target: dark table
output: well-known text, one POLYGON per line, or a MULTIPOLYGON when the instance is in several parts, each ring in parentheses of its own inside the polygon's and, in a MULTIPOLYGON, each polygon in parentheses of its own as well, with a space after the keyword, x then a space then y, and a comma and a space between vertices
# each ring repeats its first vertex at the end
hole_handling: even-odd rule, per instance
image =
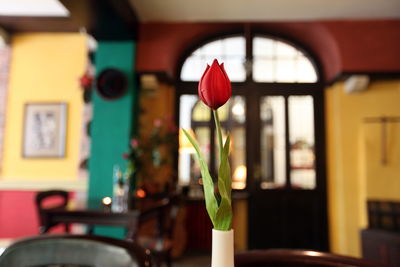
POLYGON ((94 210, 73 210, 54 208, 44 209, 40 210, 40 227, 39 229, 40 233, 45 233, 49 231, 49 229, 58 224, 63 224, 78 223, 88 225, 90 230, 94 225, 117 226, 126 227, 128 231, 127 235, 127 239, 134 239, 137 231, 138 225, 148 220, 162 216, 162 210, 169 204, 162 201, 144 210, 134 210, 126 212, 117 212, 94 210))

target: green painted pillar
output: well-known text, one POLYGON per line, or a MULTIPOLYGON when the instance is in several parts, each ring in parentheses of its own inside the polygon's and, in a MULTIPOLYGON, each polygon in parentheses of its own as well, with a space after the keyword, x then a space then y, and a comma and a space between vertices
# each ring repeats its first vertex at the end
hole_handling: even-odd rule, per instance
MULTIPOLYGON (((113 189, 113 167, 116 163, 121 166, 124 171, 127 166, 127 162, 121 155, 128 150, 131 134, 134 128, 136 114, 134 112, 138 96, 134 77, 135 47, 135 41, 113 41, 107 42, 103 41, 98 43, 98 47, 95 55, 96 77, 106 68, 115 68, 123 72, 127 78, 127 91, 125 95, 118 99, 114 100, 105 100, 95 92, 92 99, 93 107, 93 119, 90 126, 91 136, 91 151, 89 163, 89 168, 90 176, 88 190, 88 208, 97 209, 101 207, 101 199, 107 196, 112 197, 113 189)), ((125 234, 122 228, 116 229, 109 227, 98 227, 94 230, 96 234, 106 235, 116 237, 121 237, 125 234)))

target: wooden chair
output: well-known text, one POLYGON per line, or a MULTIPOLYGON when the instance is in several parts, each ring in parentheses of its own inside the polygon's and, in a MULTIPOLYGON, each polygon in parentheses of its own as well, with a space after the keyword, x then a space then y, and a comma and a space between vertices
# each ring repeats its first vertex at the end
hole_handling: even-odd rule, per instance
POLYGON ((149 251, 155 262, 156 266, 160 266, 164 263, 169 267, 171 266, 172 262, 172 258, 171 254, 173 247, 173 234, 176 218, 179 210, 181 206, 182 198, 177 195, 174 195, 163 198, 161 201, 162 205, 160 205, 155 209, 150 209, 148 215, 146 211, 141 214, 141 220, 148 221, 147 216, 152 215, 156 215, 157 223, 157 231, 156 235, 152 236, 142 235, 139 234, 134 240, 141 246, 145 248, 149 251))
MULTIPOLYGON (((44 209, 64 209, 67 207, 69 199, 69 194, 67 191, 59 190, 49 190, 47 191, 42 191, 37 193, 35 201, 38 214, 40 227, 39 228, 39 233, 44 233, 48 231, 53 227, 58 224, 52 224, 47 221, 47 216, 44 215, 43 212, 44 209), (57 200, 57 204, 47 205, 44 203, 52 200, 50 199, 57 200)), ((66 223, 64 224, 65 232, 70 233, 70 224, 66 223)))
POLYGON ((235 267, 287 267, 291 266, 296 267, 378 267, 376 266, 385 267, 382 264, 358 258, 351 257, 333 254, 332 253, 303 250, 279 249, 269 249, 265 250, 257 250, 240 252, 235 254, 235 267))
POLYGON ((151 266, 150 258, 146 254, 144 249, 132 242, 111 238, 98 236, 82 235, 68 235, 70 234, 56 235, 52 234, 50 235, 42 235, 24 239, 17 241, 8 247, 0 257, 0 266, 17 267, 59 265, 75 266, 118 267, 142 267, 151 266))

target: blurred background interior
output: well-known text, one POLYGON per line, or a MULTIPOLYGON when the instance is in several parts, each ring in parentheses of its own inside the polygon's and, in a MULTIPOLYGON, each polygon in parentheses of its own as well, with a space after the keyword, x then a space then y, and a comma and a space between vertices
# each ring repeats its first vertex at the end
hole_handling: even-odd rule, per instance
MULTIPOLYGON (((193 157, 194 152, 179 128, 188 129, 197 139, 206 156, 212 173, 217 173, 218 160, 212 114, 197 98, 197 83, 206 66, 215 58, 223 63, 232 82, 233 96, 219 111, 224 135, 229 132, 232 138, 230 160, 232 175, 235 240, 235 251, 266 248, 304 248, 360 257, 367 254, 382 262, 397 256, 392 247, 400 231, 400 128, 400 0, 343 0, 333 1, 299 0, 245 1, 235 0, 205 1, 109 0, 0 0, 0 247, 14 239, 38 234, 41 223, 35 199, 38 192, 54 189, 68 191, 68 207, 72 209, 103 209, 110 206, 114 212, 137 208, 141 199, 178 194, 184 199, 174 221, 173 239, 176 245, 171 255, 177 259, 188 253, 209 252, 211 245, 211 224, 205 212, 200 169, 193 157), (372 229, 385 231, 386 237, 369 237, 372 229), (124 195, 123 204, 117 207, 117 194, 124 195)), ((126 233, 124 229, 111 227, 95 227, 97 234, 120 237, 126 233)), ((87 231, 80 225, 72 225, 71 232, 87 231)), ((52 232, 63 232, 63 227, 56 227, 52 232)))

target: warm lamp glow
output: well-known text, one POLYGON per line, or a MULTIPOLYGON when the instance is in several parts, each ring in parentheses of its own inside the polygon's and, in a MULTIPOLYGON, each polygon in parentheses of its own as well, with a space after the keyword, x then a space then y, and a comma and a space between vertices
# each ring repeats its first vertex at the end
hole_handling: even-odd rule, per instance
POLYGON ((111 205, 112 201, 113 200, 109 197, 104 197, 102 200, 103 205, 107 206, 111 205))
POLYGON ((232 113, 237 116, 243 116, 245 112, 243 105, 239 103, 235 103, 232 108, 232 113))
MULTIPOLYGON (((190 142, 185 135, 182 129, 180 127, 179 132, 179 152, 181 153, 185 153, 194 154, 195 152, 194 148, 193 147, 190 142)), ((193 129, 189 128, 190 129, 185 129, 190 135, 194 139, 195 139, 195 135, 193 131, 193 129)))
POLYGON ((146 192, 142 189, 138 189, 136 192, 136 196, 139 198, 145 198, 146 196, 146 192))
POLYGON ((320 252, 312 251, 306 251, 305 254, 311 256, 320 256, 321 253, 320 252))
POLYGON ((235 170, 233 174, 232 188, 235 189, 244 189, 246 186, 247 173, 247 169, 246 166, 242 165, 239 165, 235 170))

